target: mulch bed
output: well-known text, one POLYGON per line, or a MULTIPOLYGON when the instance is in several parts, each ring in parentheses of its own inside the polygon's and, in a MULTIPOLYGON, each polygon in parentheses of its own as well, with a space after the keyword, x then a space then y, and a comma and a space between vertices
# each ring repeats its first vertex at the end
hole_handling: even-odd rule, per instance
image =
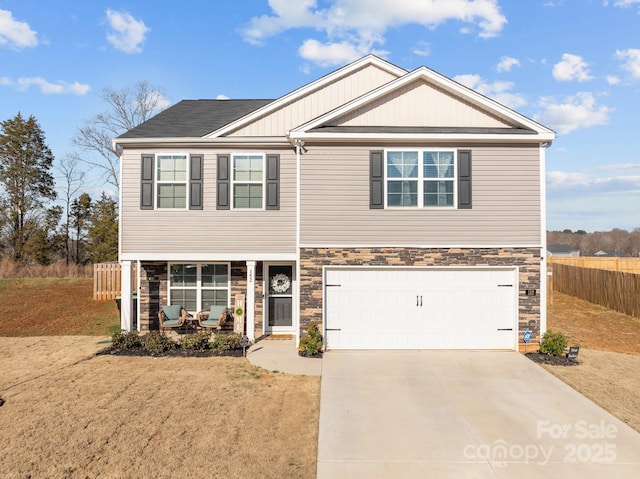
POLYGON ((526 353, 525 356, 536 363, 545 364, 556 366, 575 366, 580 364, 579 360, 574 359, 570 359, 565 356, 555 356, 538 352, 533 352, 529 353, 526 353))
POLYGON ((222 353, 219 353, 212 350, 199 351, 197 350, 189 350, 177 349, 159 353, 153 353, 143 348, 121 349, 116 349, 112 347, 108 347, 98 352, 97 355, 108 355, 134 357, 215 357, 219 357, 223 356, 228 357, 243 357, 243 352, 242 348, 229 350, 222 353))

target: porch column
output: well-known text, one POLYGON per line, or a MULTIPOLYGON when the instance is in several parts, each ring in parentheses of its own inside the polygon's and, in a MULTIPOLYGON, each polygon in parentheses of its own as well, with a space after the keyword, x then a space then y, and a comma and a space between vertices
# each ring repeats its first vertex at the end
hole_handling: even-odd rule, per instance
POLYGON ((121 321, 121 329, 128 332, 132 331, 133 325, 133 302, 132 298, 133 280, 133 272, 132 261, 121 261, 121 303, 120 307, 121 321))
POLYGON ((245 317, 247 323, 246 326, 246 334, 252 342, 255 338, 255 277, 256 261, 246 261, 247 273, 246 303, 245 317))

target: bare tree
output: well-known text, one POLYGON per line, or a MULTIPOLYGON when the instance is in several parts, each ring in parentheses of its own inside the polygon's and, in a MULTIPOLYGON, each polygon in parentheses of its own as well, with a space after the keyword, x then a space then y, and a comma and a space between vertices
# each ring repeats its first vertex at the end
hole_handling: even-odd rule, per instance
POLYGON ((83 158, 88 164, 102 171, 104 181, 118 188, 119 184, 119 158, 120 152, 113 148, 112 142, 114 138, 139 125, 167 107, 168 103, 162 90, 152 86, 146 81, 140 81, 133 86, 117 90, 106 88, 99 95, 106 105, 107 110, 85 121, 78 130, 73 140, 76 145, 88 152, 93 153, 87 159, 83 158))
POLYGON ((65 241, 66 263, 68 265, 70 261, 71 251, 70 238, 71 202, 83 185, 83 181, 86 173, 79 169, 80 157, 76 152, 65 157, 56 168, 57 172, 60 174, 61 186, 64 195, 66 220, 63 226, 65 234, 65 241))

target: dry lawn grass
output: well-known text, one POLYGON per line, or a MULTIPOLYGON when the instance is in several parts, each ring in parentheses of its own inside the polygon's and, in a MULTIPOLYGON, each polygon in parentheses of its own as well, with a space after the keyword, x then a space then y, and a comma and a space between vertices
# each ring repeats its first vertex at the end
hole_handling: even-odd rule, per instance
POLYGON ((158 478, 315 477, 319 407, 319 378, 272 373, 250 365, 244 358, 134 358, 94 355, 104 344, 104 339, 92 337, 60 337, 56 338, 0 338, 0 361, 11 366, 0 380, 0 395, 6 402, 0 409, 0 478, 158 478))
POLYGON ((52 279, 0 279, 0 336, 47 336, 70 335, 91 335, 108 336, 119 329, 119 314, 116 303, 112 301, 93 301, 93 281, 89 278, 52 279))
POLYGON ((581 346, 578 366, 542 366, 581 393, 635 429, 640 431, 640 344, 640 320, 558 292, 553 292, 553 300, 549 303, 548 327, 562 332, 568 336, 571 345, 577 344, 581 346))

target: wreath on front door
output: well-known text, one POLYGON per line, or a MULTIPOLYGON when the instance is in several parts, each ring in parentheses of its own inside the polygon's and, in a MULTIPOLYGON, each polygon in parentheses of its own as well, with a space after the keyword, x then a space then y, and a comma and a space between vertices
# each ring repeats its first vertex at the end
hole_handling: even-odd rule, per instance
POLYGON ((290 279, 287 275, 283 273, 275 274, 271 279, 271 287, 274 292, 282 294, 288 291, 291 285, 290 279))

